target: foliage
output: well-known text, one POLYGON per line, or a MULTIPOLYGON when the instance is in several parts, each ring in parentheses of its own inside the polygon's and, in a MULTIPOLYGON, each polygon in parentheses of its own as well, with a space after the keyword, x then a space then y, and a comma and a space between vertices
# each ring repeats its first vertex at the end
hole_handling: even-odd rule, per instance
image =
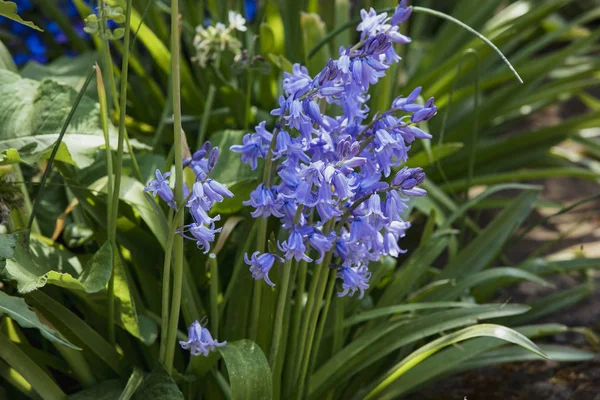
MULTIPOLYGON (((370 89, 370 118, 387 110, 394 99, 422 86, 420 104, 434 95, 439 115, 419 127, 432 135, 432 140, 414 140, 407 166, 424 168, 427 196, 411 198, 406 216, 414 226, 400 243, 408 252, 396 258, 386 256, 368 266, 372 274, 363 298, 333 296, 343 288, 331 284, 320 300, 308 289, 330 274, 299 263, 288 264, 291 285, 283 290, 286 270, 280 265, 269 272, 275 288, 253 281, 243 258, 257 249, 279 254, 275 244, 288 238, 282 223, 272 217, 263 229, 243 203, 263 177, 264 160, 253 170, 230 148, 263 119, 270 132, 278 122, 268 112, 277 106, 283 72, 292 72, 292 63, 303 63, 314 77, 339 50, 360 40, 355 29, 359 9, 346 0, 280 2, 265 0, 245 31, 227 11, 243 9, 243 1, 181 2, 181 55, 170 42, 169 30, 178 13, 161 1, 108 0, 104 11, 75 0, 81 21, 86 20, 93 39, 79 44, 85 52, 73 59, 59 58, 46 66, 28 64, 17 73, 9 62, 0 63, 0 174, 13 177, 2 182, 20 193, 22 208, 11 198, 5 233, 0 234, 0 273, 4 284, 0 296, 0 374, 12 398, 39 396, 46 399, 157 398, 261 399, 266 398, 399 398, 442 377, 487 365, 546 357, 562 361, 582 361, 593 357, 592 352, 532 342, 565 331, 593 333, 557 324, 536 324, 537 319, 580 301, 594 291, 593 272, 600 267, 600 259, 534 255, 515 263, 506 257, 507 248, 517 246, 537 210, 558 214, 573 208, 539 202, 540 187, 524 183, 559 176, 599 181, 599 101, 585 90, 599 85, 597 47, 600 30, 591 23, 600 17, 597 6, 568 17, 574 0, 518 0, 504 8, 502 0, 489 0, 474 10, 471 0, 458 0, 440 10, 472 27, 496 45, 523 79, 523 85, 489 45, 457 24, 431 14, 440 2, 422 0, 402 29, 414 41, 395 50, 404 58, 370 89), (190 242, 173 254, 177 218, 185 217, 142 190, 157 170, 170 171, 177 157, 187 158, 208 139, 222 152, 209 177, 227 186, 234 196, 212 206, 210 217, 221 216, 211 254, 203 254, 190 242), (529 305, 496 303, 499 290, 524 280, 551 287, 551 277, 566 273, 580 281, 579 287, 553 292, 529 305), (196 320, 226 345, 206 356, 191 356, 169 342, 193 340, 184 332, 196 320), (534 128, 528 116, 574 98, 586 105, 586 112, 534 128), (181 84, 173 86, 172 62, 180 62, 181 84), (583 143, 587 150, 577 154, 559 144, 583 143), (314 330, 300 330, 306 315, 314 316, 314 330), (479 218, 482 208, 492 219, 484 225, 479 218), (180 292, 182 322, 174 300, 180 292), (87 76, 97 78, 90 87, 81 84, 87 76), (303 360, 306 364, 306 380, 299 379, 303 360), (229 42, 221 52, 214 38, 229 42), (212 28, 195 29, 208 18, 212 28), (258 293, 260 314, 252 307, 258 293), (181 98, 182 112, 172 106, 181 98)), ((198 178, 188 168, 183 175, 173 169, 175 196, 182 211, 183 182, 191 188, 198 178)), ((365 3, 393 15, 397 1, 373 0, 365 3)))

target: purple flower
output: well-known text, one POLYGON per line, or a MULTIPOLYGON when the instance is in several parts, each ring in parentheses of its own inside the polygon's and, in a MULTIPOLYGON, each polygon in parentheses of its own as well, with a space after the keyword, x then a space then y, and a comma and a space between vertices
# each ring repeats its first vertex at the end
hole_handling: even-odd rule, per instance
POLYGON ((196 356, 202 354, 208 358, 209 352, 214 351, 219 347, 225 346, 228 342, 219 342, 213 338, 208 329, 201 326, 201 325, 198 321, 194 321, 190 326, 188 332, 188 341, 181 341, 179 342, 182 348, 186 350, 190 350, 191 355, 196 356))
POLYGON ((272 215, 279 218, 283 217, 284 215, 280 210, 282 203, 281 199, 271 191, 271 189, 264 187, 263 184, 259 184, 256 189, 251 192, 249 200, 243 201, 242 205, 250 205, 256 209, 251 214, 254 219, 260 216, 263 218, 267 218, 272 215))
POLYGON ((400 188, 400 191, 407 196, 424 196, 427 192, 423 189, 415 187, 421 183, 425 180, 425 175, 422 168, 409 168, 405 167, 398 172, 392 181, 392 185, 400 188))
POLYGON ((229 190, 228 190, 226 186, 216 181, 211 179, 207 179, 202 185, 206 196, 210 201, 217 202, 222 202, 224 197, 233 198, 233 193, 229 190))
POLYGON ((335 242, 336 237, 334 232, 330 232, 327 236, 323 234, 320 230, 313 226, 307 226, 300 228, 302 235, 306 235, 309 245, 315 250, 319 253, 319 257, 316 261, 317 264, 320 264, 323 260, 326 252, 330 250, 335 242))
POLYGON ((398 25, 408 20, 412 12, 412 6, 407 7, 407 0, 402 0, 398 5, 391 19, 390 23, 393 25, 398 25))
POLYGON ((371 275, 366 266, 361 266, 359 267, 343 267, 338 271, 337 276, 343 280, 342 285, 343 291, 338 293, 338 297, 342 297, 348 295, 352 297, 357 290, 360 291, 359 299, 362 299, 364 295, 364 290, 369 288, 368 282, 371 276, 371 275))
POLYGON ((237 152, 242 154, 242 162, 250 165, 252 170, 256 169, 258 164, 257 162, 258 158, 263 158, 267 155, 267 150, 264 145, 261 135, 254 133, 249 133, 243 136, 243 145, 234 145, 230 147, 231 151, 237 152))
POLYGON ((243 255, 246 263, 250 266, 250 270, 252 277, 256 280, 262 279, 270 286, 274 287, 275 285, 269 278, 268 274, 274 263, 276 259, 280 261, 282 260, 273 254, 267 253, 260 254, 260 251, 255 251, 249 260, 247 253, 243 255))
POLYGON ((222 228, 215 229, 214 224, 206 225, 196 222, 189 225, 184 226, 179 232, 184 238, 196 241, 196 246, 205 254, 210 251, 210 244, 215 241, 215 233, 221 232, 222 228), (188 235, 184 232, 189 232, 191 236, 188 235))
POLYGON ((170 187, 168 178, 172 173, 168 172, 163 175, 158 168, 155 172, 156 180, 151 181, 145 189, 143 190, 147 192, 151 192, 155 198, 157 194, 173 209, 176 210, 177 207, 175 201, 173 192, 170 187))
POLYGON ((307 250, 301 233, 294 228, 290 231, 290 235, 287 240, 282 243, 278 243, 278 246, 281 251, 285 253, 284 255, 286 259, 296 258, 296 261, 304 260, 311 263, 312 259, 305 254, 307 250))

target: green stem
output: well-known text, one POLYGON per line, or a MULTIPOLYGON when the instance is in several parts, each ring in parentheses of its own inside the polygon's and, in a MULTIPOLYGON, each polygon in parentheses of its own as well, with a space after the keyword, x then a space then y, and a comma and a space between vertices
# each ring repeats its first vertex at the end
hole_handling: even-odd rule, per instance
POLYGON ((25 379, 44 400, 63 400, 67 398, 65 394, 54 380, 53 380, 30 358, 15 344, 2 333, 0 333, 0 359, 2 359, 15 370, 25 378, 25 379))
POLYGON ((204 142, 206 134, 206 131, 212 108, 216 91, 216 87, 211 84, 208 90, 207 98, 203 112, 202 119, 199 129, 198 133, 198 137, 196 145, 198 149, 201 147, 204 142))
POLYGON ((210 320, 211 332, 214 337, 218 337, 219 319, 218 295, 219 291, 218 272, 218 264, 216 255, 213 253, 209 253, 210 277, 210 296, 211 316, 210 320))
MULTIPOLYGON (((304 393, 306 377, 307 377, 311 351, 315 336, 315 332, 319 314, 320 312, 320 307, 325 291, 329 274, 328 266, 331 262, 333 252, 331 249, 326 255, 323 263, 319 264, 319 273, 315 275, 317 279, 317 287, 313 297, 314 297, 312 309, 307 311, 307 316, 310 316, 307 332, 305 337, 306 339, 304 346, 303 345, 304 354, 300 353, 302 361, 297 389, 297 399, 302 399, 304 393)), ((335 275, 333 275, 333 279, 335 279, 335 275)))
MULTIPOLYGON (((109 338, 111 343, 115 344, 115 321, 114 266, 118 261, 119 253, 116 241, 116 223, 119 212, 119 206, 120 190, 122 171, 122 162, 124 150, 127 89, 129 62, 129 54, 131 38, 131 29, 130 25, 132 8, 132 0, 127 0, 126 9, 125 11, 126 15, 124 41, 124 47, 122 57, 122 62, 120 86, 120 105, 118 138, 117 149, 117 156, 115 164, 115 174, 113 194, 111 209, 112 222, 110 226, 113 231, 111 235, 113 239, 113 272, 109 284, 109 317, 108 321, 109 331, 109 338)), ((111 73, 113 80, 115 76, 111 73)))
POLYGON ((246 96, 245 100, 244 123, 244 130, 248 130, 249 125, 250 121, 250 115, 251 103, 252 81, 252 70, 248 69, 247 75, 247 79, 246 96))
POLYGON ((79 382, 85 387, 89 387, 95 384, 96 380, 89 365, 83 356, 83 352, 69 348, 60 344, 55 344, 55 347, 61 355, 67 362, 79 382))
MULTIPOLYGON (((256 340, 259 322, 262 297, 262 280, 255 280, 253 286, 252 318, 250 322, 249 333, 249 338, 252 340, 256 340)), ((260 253, 264 252, 266 243, 267 227, 267 223, 268 219, 262 217, 259 221, 257 241, 257 249, 260 253)))
POLYGON ((314 365, 316 361, 316 357, 319 351, 320 344, 323 334, 326 323, 329 310, 332 300, 333 296, 333 292, 335 288, 336 276, 336 270, 331 270, 327 287, 325 298, 325 304, 323 308, 322 315, 318 325, 316 337, 310 354, 309 373, 314 369, 314 365))
MULTIPOLYGON (((292 323, 290 331, 292 335, 289 347, 291 352, 288 358, 293 362, 289 364, 291 368, 287 368, 284 382, 284 388, 288 389, 292 384, 295 374, 295 360, 297 360, 299 348, 300 330, 305 289, 307 274, 307 261, 302 260, 299 265, 298 275, 296 287, 295 300, 292 323)), ((287 397, 289 397, 289 392, 285 392, 287 397)))
POLYGON ((170 290, 171 261, 174 238, 176 234, 175 218, 174 218, 172 209, 169 210, 169 225, 168 236, 165 251, 165 255, 163 268, 162 291, 161 325, 161 337, 159 355, 159 360, 164 364, 166 355, 167 337, 169 318, 170 290))
POLYGON ((31 229, 42 195, 46 181, 51 171, 53 163, 63 138, 69 125, 86 90, 95 74, 95 70, 93 68, 87 77, 85 82, 78 94, 72 107, 62 127, 54 147, 53 148, 49 158, 43 175, 40 184, 39 189, 33 204, 26 229, 31 229))
POLYGON ((279 294, 278 302, 276 311, 272 336, 270 355, 270 364, 273 366, 277 357, 281 340, 284 317, 284 312, 289 299, 288 292, 292 275, 291 276, 292 264, 292 258, 287 259, 283 267, 283 274, 281 286, 279 294))
MULTIPOLYGON (((182 209, 183 191, 182 135, 181 114, 181 93, 180 70, 180 48, 179 25, 179 7, 178 0, 171 0, 171 37, 172 43, 171 47, 172 51, 172 94, 174 118, 174 143, 175 165, 175 201, 182 209)), ((172 372, 174 355, 176 343, 177 326, 178 326, 182 293, 183 279, 183 237, 175 234, 174 243, 173 286, 170 321, 168 329, 166 354, 165 359, 165 367, 170 374, 172 372)), ((184 223, 184 214, 175 216, 175 226, 182 227, 184 223)))

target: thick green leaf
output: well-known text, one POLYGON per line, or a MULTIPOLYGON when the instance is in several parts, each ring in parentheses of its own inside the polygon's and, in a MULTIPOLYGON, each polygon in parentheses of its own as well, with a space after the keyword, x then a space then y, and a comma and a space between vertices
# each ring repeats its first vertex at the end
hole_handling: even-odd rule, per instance
MULTIPOLYGON (((398 397, 432 381, 457 372, 465 370, 464 366, 472 359, 477 357, 491 350, 496 349, 504 345, 503 341, 493 338, 475 338, 465 342, 460 345, 447 348, 420 363, 399 378, 393 385, 393 389, 398 397)), ((552 335, 565 332, 569 329, 566 326, 557 324, 545 324, 519 327, 515 330, 529 338, 533 338, 552 335)))
POLYGON ((14 252, 17 245, 17 235, 13 234, 0 234, 0 268, 3 268, 5 265, 6 259, 14 257, 14 252))
POLYGON ((8 260, 2 274, 8 279, 16 281, 20 293, 27 293, 49 284, 87 293, 94 293, 105 289, 112 271, 112 252, 108 242, 104 244, 83 269, 75 256, 56 245, 52 246, 47 239, 33 235, 27 249, 27 234, 23 230, 19 235, 18 244, 15 251, 14 258, 8 260))
POLYGON ((108 380, 100 383, 92 387, 79 392, 68 397, 68 400, 117 400, 120 394, 123 390, 123 386, 121 382, 117 380, 108 380))
POLYGON ((76 344, 81 347, 86 347, 116 372, 121 374, 124 369, 119 355, 111 344, 101 335, 97 332, 70 310, 49 296, 40 290, 29 293, 26 297, 28 301, 32 304, 61 331, 63 335, 76 344))
POLYGON ((143 382, 144 376, 143 372, 139 368, 134 368, 134 369, 129 379, 125 388, 119 397, 119 400, 128 400, 132 397, 143 382))
POLYGON ((95 52, 86 52, 75 57, 69 56, 64 56, 60 57, 48 64, 44 65, 31 61, 26 64, 20 72, 23 78, 31 79, 36 81, 40 81, 49 78, 61 84, 68 85, 78 92, 81 88, 81 85, 88 74, 90 69, 95 63, 98 57, 95 52))
POLYGON ((5 17, 36 30, 43 32, 43 30, 30 21, 24 21, 17 13, 17 5, 11 1, 0 0, 0 16, 5 17))
MULTIPOLYGON (((0 151, 12 148, 19 150, 22 159, 29 162, 34 162, 48 157, 78 93, 72 87, 60 84, 51 80, 35 81, 21 78, 12 72, 0 69, 0 107, 3 111, 0 117, 0 151)), ((100 121, 100 108, 97 102, 84 97, 79 104, 56 156, 57 160, 83 167, 90 165, 94 161, 97 150, 105 144, 100 121)), ((115 128, 111 127, 110 132, 115 138, 110 141, 116 146, 117 141, 115 128)), ((146 148, 134 140, 132 144, 139 148, 146 148)))
POLYGON ((479 285, 498 280, 507 278, 511 278, 519 280, 527 280, 546 287, 554 287, 551 283, 531 273, 517 268, 507 267, 499 267, 472 274, 449 285, 444 286, 430 294, 424 297, 424 299, 432 301, 452 300, 458 298, 463 292, 479 285))
POLYGON ((147 400, 151 399, 160 400, 182 400, 184 399, 183 395, 175 382, 162 365, 159 364, 152 373, 146 376, 146 377, 136 392, 133 398, 135 400, 147 400))
POLYGON ((226 344, 226 346, 219 348, 226 365, 230 383, 232 400, 238 400, 271 399, 273 395, 272 376, 268 361, 259 346, 255 343, 249 340, 242 340, 226 344))
POLYGON ((519 315, 529 310, 529 306, 517 305, 492 304, 442 311, 399 322, 390 322, 383 325, 378 325, 359 336, 321 366, 312 376, 310 382, 309 395, 311 399, 316 399, 328 389, 332 388, 342 380, 347 378, 401 347, 435 334, 468 325, 475 324, 477 320, 497 318, 507 315, 519 315))
POLYGON ((66 339, 57 331, 41 321, 36 313, 30 310, 24 299, 19 297, 10 296, 0 290, 0 315, 5 314, 7 315, 24 328, 35 328, 39 330, 44 337, 54 342, 74 349, 81 350, 81 349, 70 342, 66 339))
POLYGON ((518 226, 522 223, 532 210, 536 200, 538 192, 534 190, 527 190, 518 196, 510 206, 505 209, 479 233, 477 237, 467 245, 441 273, 438 279, 456 278, 474 273, 483 269, 496 257, 506 241, 518 226))
POLYGON ((428 166, 450 155, 463 148, 463 143, 457 142, 450 143, 444 143, 440 145, 436 145, 431 148, 430 154, 424 150, 417 153, 411 156, 409 160, 407 161, 406 166, 413 168, 416 167, 423 167, 428 166))
POLYGON ((307 60, 306 65, 311 76, 321 71, 324 66, 330 58, 330 52, 328 46, 323 46, 312 58, 308 59, 308 50, 312 48, 323 39, 326 33, 325 25, 318 14, 301 12, 300 15, 300 22, 303 38, 303 47, 305 51, 304 58, 307 60))
POLYGON ((415 351, 401 361, 388 371, 385 376, 375 388, 369 392, 365 399, 371 399, 377 396, 380 399, 392 399, 397 398, 393 391, 384 392, 391 384, 410 369, 435 353, 451 345, 473 338, 486 336, 499 339, 516 344, 537 355, 544 358, 549 358, 541 349, 525 336, 518 332, 509 328, 500 325, 490 324, 482 324, 463 329, 459 331, 444 336, 429 343, 415 351))
POLYGON ((121 325, 131 334, 137 338, 146 339, 141 334, 140 325, 133 296, 130 289, 127 274, 119 257, 115 257, 114 272, 115 276, 114 281, 114 291, 116 299, 116 315, 121 325))
POLYGON ((16 73, 18 70, 9 51, 1 40, 0 41, 0 69, 5 69, 16 73))
MULTIPOLYGON (((540 360, 539 356, 523 348, 513 346, 487 352, 482 355, 472 359, 460 366, 459 370, 468 370, 482 368, 495 364, 519 362, 520 361, 531 361, 540 360)), ((577 362, 588 361, 595 358, 596 354, 571 347, 556 345, 542 345, 538 346, 552 361, 559 362, 577 362)))

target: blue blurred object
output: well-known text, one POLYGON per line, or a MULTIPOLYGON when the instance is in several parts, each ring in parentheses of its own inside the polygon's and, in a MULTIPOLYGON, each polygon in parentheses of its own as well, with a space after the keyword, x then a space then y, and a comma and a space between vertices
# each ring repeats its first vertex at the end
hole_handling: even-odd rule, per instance
MULTIPOLYGON (((16 65, 21 66, 31 60, 44 64, 51 58, 64 54, 73 55, 77 54, 69 44, 69 40, 66 34, 55 21, 46 19, 36 6, 29 0, 16 0, 19 14, 26 20, 34 20, 45 32, 36 31, 26 26, 0 16, 0 29, 9 31, 12 35, 11 40, 4 44, 10 49, 16 65), (52 42, 59 46, 60 54, 56 54, 56 46, 52 47, 52 42)), ((79 36, 89 40, 89 35, 83 30, 84 24, 75 5, 72 0, 52 0, 58 2, 59 6, 68 18, 79 36)), ((91 0, 83 0, 88 4, 96 3, 91 0)))
POLYGON ((258 4, 258 0, 245 0, 244 5, 245 18, 247 19, 248 23, 252 23, 255 19, 256 17, 258 4))

